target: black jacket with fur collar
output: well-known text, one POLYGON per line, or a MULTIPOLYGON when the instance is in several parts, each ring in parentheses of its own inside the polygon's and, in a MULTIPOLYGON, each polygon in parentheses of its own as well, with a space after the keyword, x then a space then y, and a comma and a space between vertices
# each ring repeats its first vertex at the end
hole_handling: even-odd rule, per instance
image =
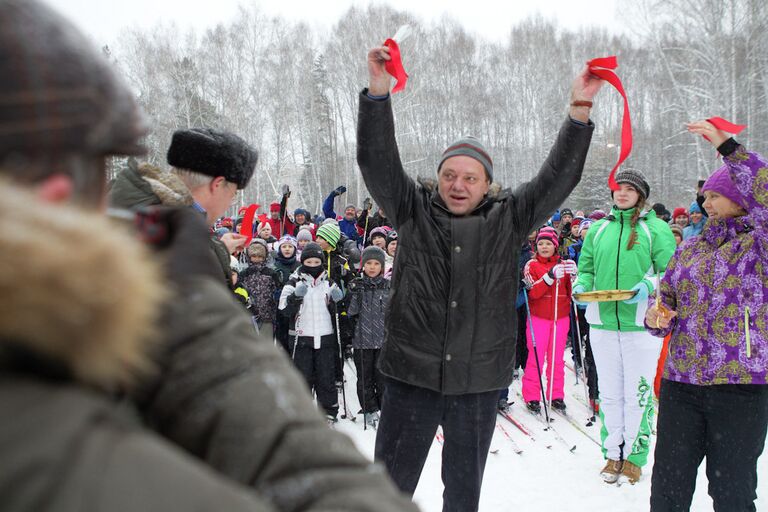
POLYGON ((525 237, 560 205, 580 180, 594 126, 566 120, 549 155, 535 178, 513 191, 494 186, 479 206, 469 216, 452 215, 439 197, 435 183, 415 183, 403 170, 396 142, 391 102, 370 100, 363 90, 359 107, 357 158, 367 187, 375 201, 384 208, 399 234, 398 250, 392 282, 392 292, 388 311, 386 341, 380 355, 380 369, 388 377, 447 394, 475 393, 504 388, 511 383, 517 329, 515 307, 518 284, 518 256, 525 237))

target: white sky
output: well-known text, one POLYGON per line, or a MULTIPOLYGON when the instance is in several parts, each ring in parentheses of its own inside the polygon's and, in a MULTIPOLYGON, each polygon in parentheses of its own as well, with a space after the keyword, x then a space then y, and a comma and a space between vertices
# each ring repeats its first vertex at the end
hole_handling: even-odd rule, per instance
MULTIPOLYGON (((268 14, 328 28, 339 19, 351 5, 366 6, 371 1, 334 0, 171 0, 44 0, 75 22, 100 45, 113 43, 121 28, 132 26, 150 28, 160 21, 173 21, 182 28, 190 27, 204 29, 232 19, 239 4, 256 3, 268 14)), ((410 0, 387 0, 379 3, 387 3, 396 9, 411 12, 426 21, 436 20, 446 14, 456 19, 469 31, 497 41, 504 40, 511 26, 537 12, 548 18, 556 18, 562 27, 574 29, 584 26, 600 26, 618 32, 619 23, 616 13, 617 0, 543 0, 539 2, 518 0, 410 0)))

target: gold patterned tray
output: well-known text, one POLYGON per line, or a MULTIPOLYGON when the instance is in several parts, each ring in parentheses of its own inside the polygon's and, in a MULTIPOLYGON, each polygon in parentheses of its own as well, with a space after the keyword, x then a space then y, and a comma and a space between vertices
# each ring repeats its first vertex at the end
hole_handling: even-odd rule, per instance
POLYGON ((622 301, 631 298, 637 293, 631 290, 596 290, 598 291, 593 291, 576 294, 573 297, 580 302, 599 302, 622 301))

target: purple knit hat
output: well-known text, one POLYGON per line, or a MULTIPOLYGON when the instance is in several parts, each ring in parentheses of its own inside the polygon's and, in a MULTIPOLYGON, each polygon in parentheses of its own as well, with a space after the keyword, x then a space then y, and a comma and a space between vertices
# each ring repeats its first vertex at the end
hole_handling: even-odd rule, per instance
POLYGON ((740 206, 746 208, 744 199, 738 191, 731 178, 727 165, 724 165, 713 173, 705 182, 701 189, 702 194, 708 190, 715 192, 729 199, 740 206))

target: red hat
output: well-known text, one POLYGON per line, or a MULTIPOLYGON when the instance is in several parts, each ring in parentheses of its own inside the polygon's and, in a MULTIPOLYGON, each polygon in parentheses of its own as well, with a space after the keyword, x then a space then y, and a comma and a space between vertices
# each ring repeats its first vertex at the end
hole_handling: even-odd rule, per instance
POLYGON ((581 217, 575 217, 571 222, 571 226, 578 226, 581 222, 584 219, 581 217))
POLYGON ((686 208, 682 207, 678 207, 673 210, 672 220, 676 219, 677 217, 682 216, 688 217, 688 212, 686 208))
POLYGON ((270 204, 270 212, 280 212, 280 203, 275 202, 270 204))

